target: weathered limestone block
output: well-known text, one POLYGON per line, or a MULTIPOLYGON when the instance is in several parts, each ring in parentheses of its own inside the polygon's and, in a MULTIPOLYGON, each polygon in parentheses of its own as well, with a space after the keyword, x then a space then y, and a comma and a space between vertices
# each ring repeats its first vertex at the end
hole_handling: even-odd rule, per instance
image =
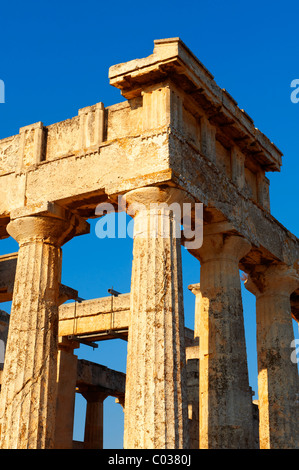
POLYGON ((176 238, 177 230, 180 226, 180 221, 169 207, 157 209, 150 208, 150 203, 162 203, 171 204, 175 202, 181 205, 186 198, 186 193, 174 188, 161 189, 157 187, 149 187, 126 193, 126 201, 136 211, 134 215, 134 241, 131 292, 131 301, 128 346, 126 390, 124 448, 150 448, 163 449, 188 447, 186 372, 184 341, 184 320, 183 307, 180 238, 176 238))
POLYGON ((263 172, 259 172, 257 175, 257 200, 260 205, 266 210, 270 213, 270 197, 269 188, 270 182, 263 172))
POLYGON ((45 159, 46 162, 54 161, 61 158, 64 158, 68 155, 74 155, 79 153, 81 149, 80 116, 75 116, 75 117, 56 123, 47 126, 46 152, 45 159))
MULTIPOLYGON (((165 83, 150 85, 144 88, 142 92, 142 118, 143 130, 144 132, 155 129, 157 133, 160 128, 167 127, 179 132, 184 133, 184 131, 188 131, 188 126, 184 127, 184 116, 183 101, 179 91, 170 80, 166 80, 165 83)), ((197 136, 191 135, 192 140, 197 136)))
POLYGON ((42 122, 39 122, 20 128, 19 160, 18 165, 18 172, 25 171, 29 168, 33 166, 37 165, 44 159, 45 155, 45 138, 44 127, 42 122))
POLYGON ((103 103, 100 102, 93 106, 86 107, 79 110, 80 124, 80 146, 82 150, 83 150, 92 146, 99 146, 103 142, 104 138, 104 113, 105 109, 103 103))
POLYGON ((232 180, 241 191, 242 191, 245 185, 245 157, 244 153, 240 152, 240 151, 235 144, 231 150, 231 154, 232 180))
POLYGON ((99 389, 108 395, 123 398, 125 391, 125 373, 113 370, 105 366, 82 359, 79 359, 77 367, 77 385, 80 390, 91 389, 99 389))
POLYGON ((105 112, 107 115, 105 129, 105 137, 107 141, 112 141, 115 139, 131 136, 138 135, 143 132, 143 115, 142 96, 141 96, 129 101, 124 101, 105 108, 105 112))
POLYGON ((143 130, 145 131, 156 128, 162 127, 170 124, 170 96, 171 92, 169 87, 150 86, 142 93, 143 97, 143 130))
POLYGON ((59 207, 48 205, 48 212, 28 207, 11 214, 11 221, 8 226, 8 232, 19 244, 18 258, 11 315, 2 385, 0 406, 1 432, 0 445, 2 449, 43 448, 52 448, 54 444, 57 372, 59 288, 61 272, 61 245, 77 233, 78 221, 76 217, 67 213, 59 207))
POLYGON ((260 449, 285 449, 299 448, 299 406, 298 402, 299 382, 297 364, 292 358, 294 336, 291 313, 290 296, 299 286, 299 277, 295 269, 282 265, 275 265, 268 268, 258 265, 244 285, 256 296, 257 342, 258 368, 259 420, 260 449))
POLYGON ((18 163, 18 156, 20 136, 18 133, 17 135, 5 138, 0 140, 0 174, 3 175, 10 172, 15 171, 18 163))
POLYGON ((216 127, 212 125, 211 124, 208 119, 204 116, 201 120, 201 152, 208 157, 211 161, 216 162, 216 127))
POLYGON ((196 252, 201 262, 200 287, 201 294, 200 305, 201 313, 198 328, 200 343, 200 441, 200 448, 253 448, 253 425, 251 395, 249 386, 240 280, 238 262, 250 250, 250 244, 244 239, 236 235, 220 234, 208 235, 204 234, 203 246, 196 252))
POLYGON ((98 299, 90 299, 77 304, 73 303, 64 304, 59 307, 59 336, 66 336, 76 334, 96 333, 100 332, 127 331, 129 322, 130 302, 130 294, 123 294, 113 299, 113 310, 110 296, 98 299))

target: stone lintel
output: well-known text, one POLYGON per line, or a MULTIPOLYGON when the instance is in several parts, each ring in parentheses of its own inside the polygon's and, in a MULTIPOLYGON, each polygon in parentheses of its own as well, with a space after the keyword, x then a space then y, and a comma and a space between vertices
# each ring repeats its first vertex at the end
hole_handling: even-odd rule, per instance
POLYGON ((108 333, 117 330, 123 330, 128 329, 130 308, 130 294, 122 294, 117 297, 106 297, 98 299, 92 299, 84 301, 80 303, 70 303, 59 306, 59 336, 64 336, 90 334, 95 334, 106 332, 108 333))
MULTIPOLYGON (((75 335, 86 335, 90 341, 98 341, 106 339, 114 339, 117 332, 121 333, 124 340, 127 337, 129 325, 130 305, 130 294, 126 293, 113 298, 113 306, 111 302, 111 297, 106 297, 87 300, 80 303, 67 303, 59 307, 59 336, 62 337, 75 335)), ((185 327, 185 346, 197 346, 198 339, 194 339, 194 332, 192 329, 185 327)))
POLYGON ((116 397, 122 397, 125 392, 125 386, 126 374, 124 373, 113 370, 105 366, 82 359, 83 360, 78 360, 77 369, 77 386, 80 393, 83 391, 100 391, 116 397))
POLYGON ((171 169, 167 169, 160 171, 147 174, 134 178, 122 179, 122 181, 117 183, 111 184, 106 186, 105 190, 107 195, 115 202, 120 194, 121 195, 131 190, 142 188, 146 186, 155 185, 164 185, 166 184, 175 186, 172 182, 173 177, 173 173, 171 169))
POLYGON ((78 297, 78 291, 68 286, 61 284, 60 283, 59 294, 59 305, 63 304, 65 302, 68 300, 76 300, 78 297))

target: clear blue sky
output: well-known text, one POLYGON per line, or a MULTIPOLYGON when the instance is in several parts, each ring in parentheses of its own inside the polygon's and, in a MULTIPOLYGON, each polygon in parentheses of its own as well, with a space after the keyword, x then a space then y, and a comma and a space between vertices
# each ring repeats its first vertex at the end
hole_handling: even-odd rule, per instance
MULTIPOLYGON (((271 139, 284 153, 282 173, 269 174, 272 214, 293 233, 299 237, 298 198, 299 106, 290 101, 291 81, 299 77, 298 60, 299 43, 298 28, 299 5, 294 2, 250 1, 182 1, 121 2, 117 0, 105 2, 99 0, 38 2, 30 0, 26 2, 14 1, 2 3, 0 9, 0 77, 6 84, 6 104, 0 104, 0 139, 18 133, 20 127, 39 121, 47 125, 75 116, 80 108, 102 101, 107 106, 124 100, 118 91, 109 85, 108 70, 111 65, 152 54, 154 39, 179 36, 213 74, 218 85, 226 89, 255 121, 255 125, 271 139)), ((95 222, 91 222, 91 235, 74 239, 63 248, 64 258, 62 282, 79 290, 79 295, 85 299, 105 296, 112 285, 121 292, 129 292, 132 255, 132 240, 99 240, 95 235, 95 222)), ((117 341, 103 343, 94 351, 87 347, 81 347, 77 355, 125 372, 126 342, 117 341)), ((244 290, 244 311, 251 386, 257 393, 255 341, 255 306, 253 296, 244 290)), ((104 447, 109 448, 122 447, 122 408, 109 397, 105 403, 105 424, 104 447)), ((188 284, 199 282, 199 264, 187 253, 183 251, 183 266, 186 325, 193 328, 194 298, 187 288, 188 284)), ((74 439, 83 440, 84 412, 84 399, 77 399, 74 439)), ((17 244, 9 239, 1 242, 1 254, 17 251, 17 244)), ((9 310, 10 305, 1 305, 3 309, 9 310)))

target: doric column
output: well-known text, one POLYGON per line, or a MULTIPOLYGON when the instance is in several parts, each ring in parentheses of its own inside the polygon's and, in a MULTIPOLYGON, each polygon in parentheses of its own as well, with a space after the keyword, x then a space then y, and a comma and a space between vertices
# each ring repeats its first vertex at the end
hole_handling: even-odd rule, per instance
POLYGON ((200 316, 199 323, 196 327, 199 334, 200 344, 200 448, 253 448, 253 425, 251 395, 249 386, 243 314, 240 279, 238 264, 240 259, 247 254, 250 249, 250 244, 243 238, 237 235, 223 234, 206 235, 204 230, 203 246, 196 252, 201 262, 200 287, 201 296, 200 301, 200 316))
POLYGON ((150 448, 163 449, 188 448, 188 435, 186 377, 186 367, 184 341, 184 324, 181 255, 180 220, 177 209, 181 210, 182 202, 187 201, 185 192, 174 188, 146 187, 126 193, 126 199, 134 213, 128 211, 134 218, 134 240, 131 291, 131 296, 126 383, 125 423, 124 436, 124 447, 144 449, 150 448), (153 208, 152 203, 161 204, 159 208, 153 208))
POLYGON ((199 338, 199 332, 201 305, 201 298, 200 283, 196 283, 196 284, 189 285, 188 288, 195 296, 195 306, 194 325, 194 339, 199 338))
POLYGON ((71 341, 64 337, 59 340, 57 381, 58 385, 57 396, 56 417, 55 440, 55 449, 72 449, 73 445, 73 429, 74 417, 75 401, 77 374, 77 357, 74 353, 74 349, 79 347, 79 342, 71 341))
POLYGON ((199 449, 199 350, 198 346, 190 346, 186 348, 186 356, 187 378, 187 387, 188 409, 189 438, 189 449, 199 449))
POLYGON ((299 287, 299 275, 295 270, 283 265, 277 265, 266 268, 260 267, 251 274, 245 285, 256 297, 257 344, 258 370, 259 420, 260 449, 276 449, 299 448, 299 421, 298 404, 299 382, 297 364, 292 358, 294 334, 291 313, 290 295, 299 287))
POLYGON ((188 285, 188 289, 195 295, 195 307, 194 330, 194 339, 198 341, 198 345, 189 347, 186 348, 187 371, 187 382, 188 404, 189 432, 189 445, 190 449, 199 449, 199 428, 200 424, 199 413, 199 355, 200 340, 199 335, 200 313, 201 300, 200 283, 188 285))
POLYGON ((1 396, 1 438, 0 445, 2 449, 43 448, 52 448, 54 444, 56 398, 58 336, 58 301, 61 272, 61 245, 77 233, 78 219, 53 204, 47 204, 48 212, 35 208, 25 208, 12 215, 6 231, 19 243, 19 248, 11 313, 1 396))
POLYGON ((103 401, 109 396, 105 393, 97 391, 89 391, 87 392, 83 392, 82 394, 87 401, 86 414, 85 428, 84 439, 84 449, 103 449, 103 401))

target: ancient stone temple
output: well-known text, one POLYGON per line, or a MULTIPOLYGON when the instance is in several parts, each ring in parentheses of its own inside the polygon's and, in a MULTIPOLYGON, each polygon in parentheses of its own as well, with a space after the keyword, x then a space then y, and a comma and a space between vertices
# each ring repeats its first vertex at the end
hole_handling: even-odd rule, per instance
POLYGON ((4 366, 1 373, 0 414, 1 425, 0 444, 1 449, 74 448, 73 431, 75 393, 81 393, 87 401, 84 448, 101 448, 103 439, 103 402, 107 396, 115 396, 125 412, 124 447, 134 449, 299 448, 298 384, 298 365, 291 360, 293 334, 292 318, 299 322, 299 240, 271 215, 267 172, 280 171, 282 154, 272 142, 256 128, 252 120, 226 90, 218 87, 212 75, 179 38, 154 40, 154 51, 148 57, 113 66, 109 70, 110 84, 119 89, 124 99, 121 103, 107 107, 100 103, 81 109, 76 117, 46 127, 40 122, 21 128, 19 134, 0 140, 0 238, 13 237, 19 244, 19 251, 0 258, 0 298, 2 302, 12 300, 11 314, 0 313, 0 340, 6 345, 4 366), (101 203, 110 203, 118 211, 134 207, 134 239, 131 292, 114 297, 113 315, 109 297, 79 301, 77 291, 61 284, 62 246, 74 237, 89 233, 88 219, 97 217, 96 208, 101 203), (200 265, 200 277, 189 287, 195 296, 195 324, 194 332, 184 326, 181 248, 186 238, 177 236, 185 222, 174 214, 173 204, 180 208, 187 202, 191 205, 191 226, 194 222, 196 204, 203 204, 203 244, 188 248, 200 265), (241 290, 240 270, 246 274, 246 286, 256 297, 258 380, 258 403, 253 403, 248 377, 241 290), (129 342, 126 374, 77 358, 75 351, 81 343, 112 339, 117 336, 129 342), (125 196, 126 204, 119 205, 119 196, 125 196), (155 236, 149 236, 154 226, 155 236))

